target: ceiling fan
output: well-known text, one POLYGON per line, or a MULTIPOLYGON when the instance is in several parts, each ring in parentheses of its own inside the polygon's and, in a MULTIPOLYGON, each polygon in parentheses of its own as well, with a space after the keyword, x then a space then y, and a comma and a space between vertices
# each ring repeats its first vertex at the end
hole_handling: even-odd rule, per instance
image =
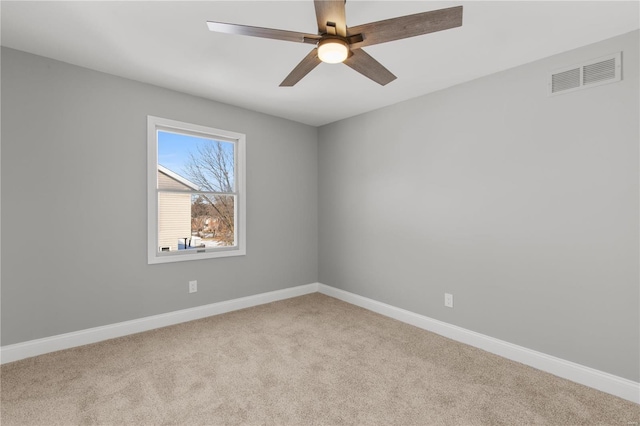
POLYGON ((345 0, 314 0, 318 29, 318 34, 308 34, 284 30, 210 21, 206 22, 210 31, 312 44, 317 46, 301 61, 281 83, 280 87, 292 87, 321 62, 334 63, 343 62, 351 68, 383 86, 397 78, 392 73, 362 49, 364 47, 462 26, 462 6, 448 8, 399 17, 361 25, 350 28, 346 26, 345 9, 345 0))

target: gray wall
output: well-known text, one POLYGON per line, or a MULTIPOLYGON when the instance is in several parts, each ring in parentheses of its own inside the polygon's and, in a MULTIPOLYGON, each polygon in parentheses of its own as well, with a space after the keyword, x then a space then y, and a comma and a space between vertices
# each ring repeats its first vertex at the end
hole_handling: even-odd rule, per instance
POLYGON ((300 124, 123 79, 9 49, 2 48, 2 345, 6 345, 317 281, 636 381, 639 377, 639 240, 638 130, 639 100, 638 36, 636 32, 317 129, 300 124), (146 264, 146 118, 148 114, 246 133, 248 169, 248 256, 154 265, 146 264), (624 81, 555 97, 546 97, 547 71, 619 50, 624 50, 624 81), (455 309, 443 308, 443 292, 455 294, 455 309), (199 293, 187 294, 187 280, 198 279, 199 293))
POLYGON ((319 281, 323 283, 507 341, 636 381, 640 379, 639 323, 639 102, 638 31, 323 127, 319 131, 319 281), (546 96, 548 71, 623 50, 624 81, 551 97, 546 96), (443 306, 443 293, 454 293, 454 310, 443 306))
POLYGON ((2 298, 2 345, 10 344, 309 283, 317 282, 317 128, 225 105, 16 51, 2 48, 2 298), (247 256, 239 257, 147 265, 146 150, 146 115, 154 115, 247 134, 247 256), (198 280, 198 293, 188 294, 188 280, 198 280))

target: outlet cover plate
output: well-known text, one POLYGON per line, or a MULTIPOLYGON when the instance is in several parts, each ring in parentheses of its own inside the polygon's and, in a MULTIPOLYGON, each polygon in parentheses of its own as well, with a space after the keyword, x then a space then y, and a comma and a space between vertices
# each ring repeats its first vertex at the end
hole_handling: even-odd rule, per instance
POLYGON ((197 280, 192 280, 194 281, 189 281, 189 293, 193 293, 197 292, 197 280))
POLYGON ((453 295, 448 293, 445 293, 444 303, 445 307, 448 307, 453 308, 453 295))

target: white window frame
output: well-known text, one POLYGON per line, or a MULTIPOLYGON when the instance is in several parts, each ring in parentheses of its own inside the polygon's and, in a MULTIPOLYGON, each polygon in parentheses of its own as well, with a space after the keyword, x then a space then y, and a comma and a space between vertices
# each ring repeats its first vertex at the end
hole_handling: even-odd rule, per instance
POLYGON ((147 191, 148 199, 147 203, 148 217, 148 264, 154 264, 246 255, 246 135, 239 133, 153 116, 147 116, 147 191), (236 201, 235 206, 235 246, 213 248, 182 250, 167 252, 160 252, 158 241, 158 148, 157 135, 160 130, 235 143, 235 161, 234 170, 235 192, 236 201))

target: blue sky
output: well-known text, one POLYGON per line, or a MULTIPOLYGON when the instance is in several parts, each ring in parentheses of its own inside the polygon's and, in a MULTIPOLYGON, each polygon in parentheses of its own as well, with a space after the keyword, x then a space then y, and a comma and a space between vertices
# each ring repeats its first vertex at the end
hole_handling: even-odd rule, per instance
MULTIPOLYGON (((189 160, 189 152, 197 153, 197 149, 198 145, 204 143, 211 142, 214 140, 192 136, 162 131, 158 131, 158 163, 183 177, 188 178, 186 171, 186 165, 189 160)), ((234 144, 227 142, 223 142, 223 147, 228 148, 230 152, 233 152, 234 144)))

